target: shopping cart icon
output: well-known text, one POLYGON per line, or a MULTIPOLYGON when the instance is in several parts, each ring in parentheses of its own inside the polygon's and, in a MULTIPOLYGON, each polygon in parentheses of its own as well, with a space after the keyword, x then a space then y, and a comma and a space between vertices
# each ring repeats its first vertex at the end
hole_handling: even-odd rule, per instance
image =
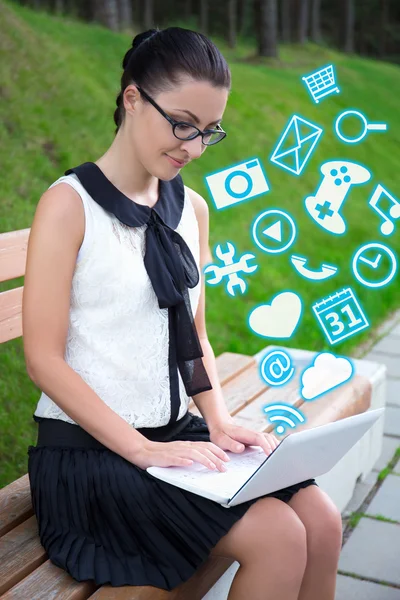
POLYGON ((340 89, 336 86, 334 68, 332 64, 321 68, 321 69, 301 78, 305 83, 315 103, 318 103, 324 97, 335 92, 340 94, 340 89))

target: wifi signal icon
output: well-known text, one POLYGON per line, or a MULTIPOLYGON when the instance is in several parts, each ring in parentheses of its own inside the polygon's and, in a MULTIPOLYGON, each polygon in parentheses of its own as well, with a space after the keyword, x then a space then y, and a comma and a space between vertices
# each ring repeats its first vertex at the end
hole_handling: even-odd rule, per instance
MULTIPOLYGON (((282 403, 283 404, 273 404, 267 405, 262 409, 267 415, 269 422, 274 423, 277 421, 280 421, 286 423, 292 428, 294 428, 300 423, 304 423, 306 419, 304 415, 300 411, 296 409, 291 405, 282 403), (285 416, 285 412, 287 414, 291 414, 298 419, 299 423, 297 425, 294 420, 288 416, 285 416), (279 411, 279 414, 270 415, 271 411, 279 411)), ((285 432, 285 425, 281 423, 276 428, 276 433, 280 435, 285 432)))

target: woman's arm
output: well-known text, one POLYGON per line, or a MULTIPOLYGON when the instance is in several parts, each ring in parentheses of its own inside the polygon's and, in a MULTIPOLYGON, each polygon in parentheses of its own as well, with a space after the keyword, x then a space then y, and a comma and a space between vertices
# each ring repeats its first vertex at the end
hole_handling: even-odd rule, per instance
MULTIPOLYGON (((202 359, 213 389, 193 396, 194 401, 206 422, 210 431, 215 426, 222 422, 235 422, 230 415, 224 399, 217 371, 215 356, 207 335, 205 319, 205 280, 203 275, 199 302, 195 317, 195 323, 201 345, 204 355, 202 359)), ((212 255, 209 246, 209 211, 207 203, 203 197, 193 190, 185 186, 188 191, 193 206, 196 214, 199 228, 200 258, 201 271, 206 264, 212 262, 212 255)))
POLYGON ((68 329, 71 287, 78 251, 84 235, 84 209, 78 193, 67 183, 60 183, 44 192, 38 203, 31 228, 28 244, 22 308, 24 352, 27 372, 31 380, 44 392, 74 421, 103 444, 132 463, 135 456, 147 442, 147 438, 137 431, 126 421, 108 406, 65 360, 65 348, 68 329))

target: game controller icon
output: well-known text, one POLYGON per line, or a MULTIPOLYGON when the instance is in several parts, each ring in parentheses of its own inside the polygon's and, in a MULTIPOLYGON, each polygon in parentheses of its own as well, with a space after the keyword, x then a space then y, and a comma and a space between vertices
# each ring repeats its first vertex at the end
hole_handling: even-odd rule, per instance
POLYGON ((310 215, 321 227, 334 234, 339 235, 343 234, 346 230, 346 224, 339 212, 349 190, 352 185, 358 185, 367 182, 371 177, 371 173, 364 167, 358 163, 341 160, 327 161, 320 167, 323 177, 315 196, 308 196, 305 200, 305 206, 307 211, 310 215))

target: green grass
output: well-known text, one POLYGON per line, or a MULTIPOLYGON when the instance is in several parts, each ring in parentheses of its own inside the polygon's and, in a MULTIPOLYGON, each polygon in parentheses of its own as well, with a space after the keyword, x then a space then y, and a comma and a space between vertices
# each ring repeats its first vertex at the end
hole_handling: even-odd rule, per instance
POLYGON ((399 522, 398 521, 388 518, 382 515, 371 515, 361 512, 355 512, 350 516, 348 524, 351 528, 355 528, 358 524, 361 518, 367 518, 396 524, 399 522))
POLYGON ((377 479, 380 481, 382 481, 390 474, 391 474, 393 469, 387 466, 388 467, 386 467, 380 471, 377 479))
MULTIPOLYGON (((390 64, 341 55, 328 49, 314 46, 280 48, 280 60, 257 59, 254 55, 255 45, 243 40, 235 50, 228 49, 223 40, 213 39, 231 64, 233 87, 222 123, 229 137, 182 171, 184 182, 206 198, 210 207, 210 244, 212 251, 217 243, 234 242, 238 253, 253 252, 260 267, 256 273, 245 277, 249 287, 243 296, 228 297, 223 286, 207 287, 207 328, 216 356, 225 351, 254 354, 270 343, 321 351, 329 347, 312 314, 312 303, 346 286, 353 287, 373 327, 335 347, 336 352, 350 354, 357 345, 369 339, 374 328, 400 305, 400 287, 397 282, 379 290, 368 290, 356 282, 351 273, 350 262, 352 255, 361 244, 380 239, 378 218, 367 205, 367 200, 378 181, 394 194, 400 196, 400 172, 397 164, 400 145, 398 100, 400 93, 400 69, 390 64), (338 239, 316 226, 304 211, 303 198, 315 191, 320 180, 318 167, 323 161, 336 158, 355 160, 369 167, 375 176, 371 181, 353 190, 342 211, 349 225, 348 235, 338 239), (221 211, 216 210, 205 183, 205 175, 258 156, 266 172, 272 190, 267 194, 221 211), (296 113, 324 127, 322 141, 300 178, 270 164, 269 157, 290 116, 296 113), (268 301, 279 291, 292 289, 301 295, 304 307, 302 320, 291 340, 268 340, 250 332, 247 326, 248 313, 254 306, 268 301), (269 207, 278 207, 288 211, 297 221, 298 237, 290 250, 280 255, 264 254, 252 241, 250 227, 257 214, 269 207), (349 107, 363 111, 371 122, 387 121, 390 129, 385 133, 373 133, 357 146, 344 145, 333 134, 333 121, 340 111, 349 107), (335 63, 341 92, 315 106, 299 77, 329 62, 335 63), (340 272, 331 280, 312 284, 296 274, 289 262, 291 252, 308 256, 312 269, 324 262, 336 264, 340 272)), ((39 197, 66 169, 86 161, 99 159, 113 141, 115 99, 119 91, 120 64, 132 38, 131 34, 114 33, 99 26, 51 16, 0 0, 0 51, 7 57, 0 64, 0 161, 2 168, 0 232, 30 227, 39 197)), ((2 425, 0 444, 0 487, 26 472, 26 446, 35 442, 36 425, 31 418, 40 394, 25 372, 22 339, 0 345, 0 417, 2 425)), ((400 248, 399 232, 385 240, 397 253, 400 248)), ((23 284, 23 277, 1 285, 1 291, 23 284)), ((169 25, 189 25, 176 22, 169 25)))

